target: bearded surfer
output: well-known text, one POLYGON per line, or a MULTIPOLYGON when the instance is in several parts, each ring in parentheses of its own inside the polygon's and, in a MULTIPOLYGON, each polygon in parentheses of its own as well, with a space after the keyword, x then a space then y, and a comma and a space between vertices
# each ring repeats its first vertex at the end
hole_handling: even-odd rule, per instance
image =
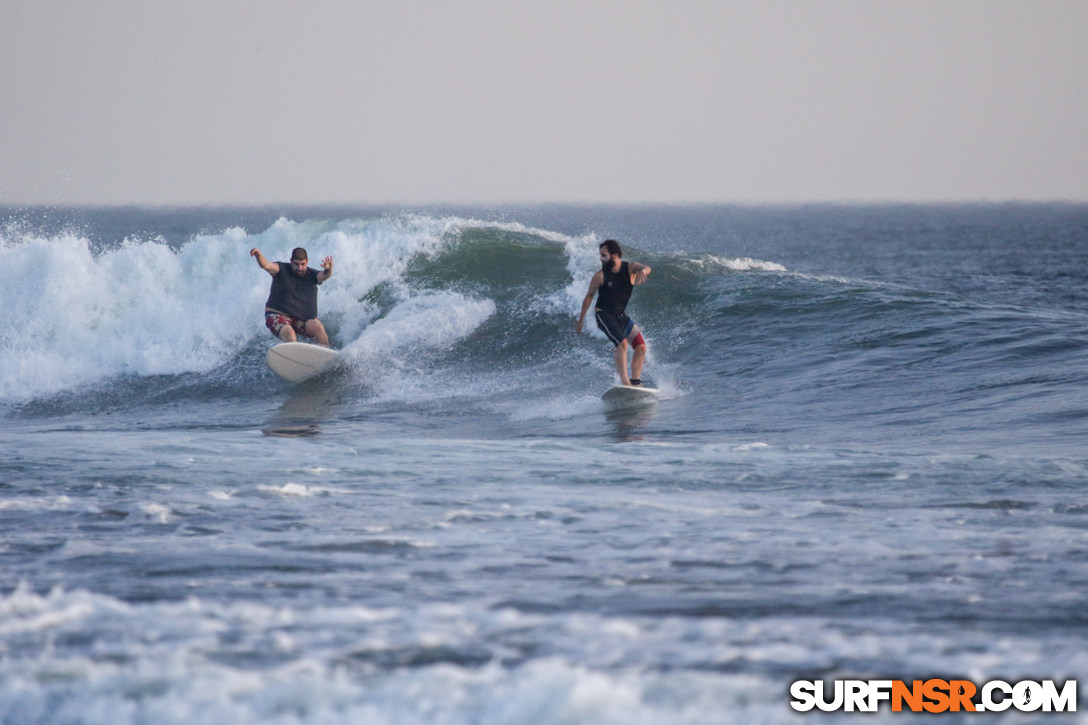
POLYGON ((614 345, 614 361, 622 384, 626 386, 638 386, 642 385, 641 374, 648 348, 640 329, 625 313, 633 288, 644 283, 652 270, 648 265, 623 261, 621 248, 617 240, 609 239, 599 245, 599 253, 602 269, 594 274, 582 304, 581 311, 575 330, 581 335, 585 318, 590 306, 594 306, 597 325, 614 345), (629 345, 634 351, 628 376, 627 363, 627 353, 629 345))

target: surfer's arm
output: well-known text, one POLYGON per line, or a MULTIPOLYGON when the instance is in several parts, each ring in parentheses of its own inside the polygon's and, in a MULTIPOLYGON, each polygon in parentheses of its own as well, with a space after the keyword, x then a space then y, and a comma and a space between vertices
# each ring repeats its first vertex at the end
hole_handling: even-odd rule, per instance
POLYGON ((631 275, 631 281, 633 285, 639 285, 644 283, 652 270, 650 266, 634 262, 629 263, 629 268, 631 275))
POLYGON ((253 248, 250 253, 256 260, 260 267, 271 275, 276 276, 279 272, 279 267, 278 263, 268 261, 260 251, 259 249, 253 248))
POLYGON ((585 317, 589 309, 593 302, 594 297, 603 280, 603 273, 597 272, 591 280, 588 291, 583 301, 579 318, 576 327, 576 332, 580 334, 583 326, 585 317))
POLYGON ((318 274, 318 282, 322 283, 332 276, 333 268, 333 261, 331 256, 327 256, 322 263, 322 270, 318 274))

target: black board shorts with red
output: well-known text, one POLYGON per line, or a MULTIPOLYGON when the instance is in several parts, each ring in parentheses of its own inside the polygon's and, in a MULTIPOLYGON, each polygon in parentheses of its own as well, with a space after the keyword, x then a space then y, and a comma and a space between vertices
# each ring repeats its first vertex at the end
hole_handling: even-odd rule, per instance
POLYGON ((618 346, 631 335, 634 329, 634 322, 624 313, 615 313, 597 309, 595 313, 596 322, 600 330, 602 330, 614 346, 618 346))

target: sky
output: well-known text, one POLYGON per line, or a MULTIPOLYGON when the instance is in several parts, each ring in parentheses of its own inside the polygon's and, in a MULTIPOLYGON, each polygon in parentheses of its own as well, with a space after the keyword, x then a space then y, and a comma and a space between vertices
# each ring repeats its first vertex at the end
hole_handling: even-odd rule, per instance
POLYGON ((304 203, 753 203, 1012 200, 1088 200, 1088 0, 259 0, 4 0, 0 5, 0 204, 150 205, 304 203))

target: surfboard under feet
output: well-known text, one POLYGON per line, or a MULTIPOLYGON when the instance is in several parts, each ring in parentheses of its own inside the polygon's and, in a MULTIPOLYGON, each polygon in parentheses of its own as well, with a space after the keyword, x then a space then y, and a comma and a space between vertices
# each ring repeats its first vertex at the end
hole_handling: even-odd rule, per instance
POLYGON ((292 382, 299 383, 316 376, 332 367, 340 356, 336 350, 314 344, 299 342, 286 342, 275 345, 267 351, 266 359, 269 368, 278 375, 292 382))
POLYGON ((616 385, 607 390, 602 396, 602 400, 611 407, 635 407, 652 404, 657 401, 659 393, 658 389, 645 386, 632 386, 616 385))

